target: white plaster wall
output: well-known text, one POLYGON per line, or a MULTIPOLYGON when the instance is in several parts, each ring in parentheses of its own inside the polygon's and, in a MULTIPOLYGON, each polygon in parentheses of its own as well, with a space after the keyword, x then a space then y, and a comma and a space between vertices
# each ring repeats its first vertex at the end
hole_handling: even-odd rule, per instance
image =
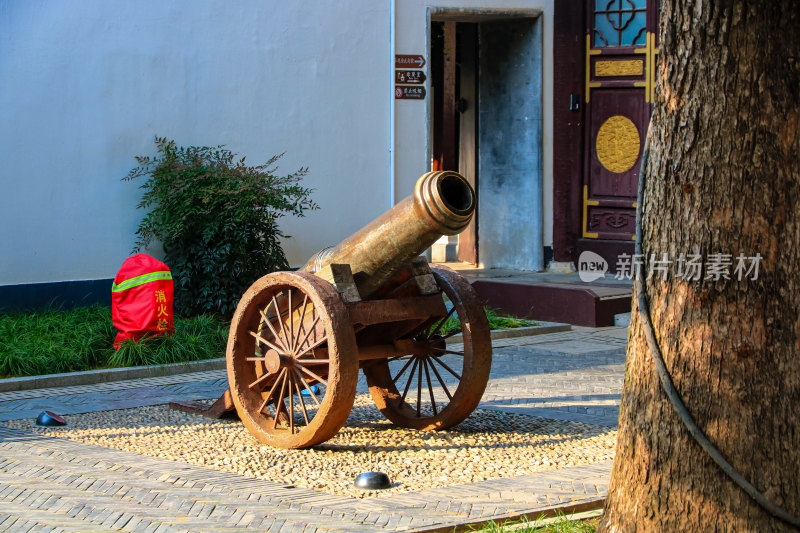
MULTIPOLYGON (((283 2, 256 0, 146 0, 126 1, 0 0, 0 207, 0 285, 113 277, 134 243, 134 232, 143 212, 134 208, 141 194, 135 183, 119 181, 135 164, 133 156, 153 153, 153 135, 168 136, 180 144, 224 144, 256 164, 285 151, 280 170, 287 173, 303 165, 311 168, 305 183, 316 190, 313 196, 322 208, 303 219, 283 219, 282 229, 295 237, 284 244, 291 263, 298 265, 319 248, 338 242, 389 207, 389 115, 393 99, 390 86, 389 1, 368 0, 283 2)), ((424 131, 418 139, 399 139, 400 198, 426 166, 424 131)), ((424 11, 414 11, 407 22, 423 24, 415 32, 401 31, 401 49, 413 53, 424 49, 424 11)), ((402 131, 424 130, 425 116, 417 116, 401 103, 402 131)))
POLYGON ((135 229, 144 212, 134 209, 141 194, 135 183, 119 181, 135 163, 133 156, 153 153, 153 135, 168 136, 180 144, 225 144, 255 164, 285 150, 280 171, 289 172, 302 165, 311 167, 307 182, 321 208, 302 219, 283 219, 282 229, 293 237, 283 245, 293 266, 302 264, 310 254, 347 236, 411 192, 418 176, 429 169, 431 144, 427 127, 430 101, 394 101, 391 90, 392 63, 390 41, 391 6, 395 4, 395 54, 428 54, 428 11, 437 9, 538 10, 543 18, 544 244, 552 244, 552 0, 394 0, 349 0, 345 3, 314 0, 292 3, 252 0, 139 0, 132 2, 37 0, 0 0, 0 187, 0 285, 112 277, 133 246, 135 229), (389 126, 391 109, 395 109, 393 169, 389 126))
MULTIPOLYGON (((429 12, 440 13, 444 11, 469 13, 478 11, 486 15, 517 10, 541 12, 543 46, 542 50, 543 158, 543 218, 541 227, 544 245, 552 246, 553 203, 552 192, 553 73, 553 0, 437 0, 397 0, 395 45, 397 54, 421 54, 427 57, 429 52, 429 12)), ((396 172, 395 195, 399 199, 411 193, 416 179, 430 168, 431 133, 428 129, 430 98, 423 102, 408 100, 397 100, 395 104, 395 168, 396 172)), ((430 81, 430 60, 425 65, 426 74, 430 81)))

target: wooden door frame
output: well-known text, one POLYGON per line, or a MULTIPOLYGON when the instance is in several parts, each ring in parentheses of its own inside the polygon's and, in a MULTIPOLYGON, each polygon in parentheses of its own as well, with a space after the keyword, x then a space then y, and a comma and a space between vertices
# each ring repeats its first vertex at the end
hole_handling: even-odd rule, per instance
POLYGON ((585 0, 560 0, 554 3, 553 128, 553 245, 554 262, 577 262, 577 242, 581 235, 581 186, 583 173, 584 129, 585 69, 583 36, 585 27, 585 0))

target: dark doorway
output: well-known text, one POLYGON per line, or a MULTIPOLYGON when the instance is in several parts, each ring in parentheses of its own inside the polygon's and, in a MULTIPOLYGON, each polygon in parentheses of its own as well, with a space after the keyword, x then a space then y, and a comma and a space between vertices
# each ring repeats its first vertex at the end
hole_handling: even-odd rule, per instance
MULTIPOLYGON (((455 170, 462 174, 477 191, 477 107, 478 103, 477 86, 477 49, 478 45, 477 24, 451 21, 441 22, 433 21, 431 27, 431 63, 433 111, 433 149, 431 166, 433 170, 455 170)), ((455 252, 447 255, 458 260, 474 264, 478 264, 478 240, 477 236, 478 212, 469 225, 452 243, 456 248, 455 252)))
POLYGON ((431 169, 457 170, 472 184, 478 194, 478 208, 473 224, 456 239, 449 240, 447 257, 491 268, 510 268, 524 270, 542 269, 542 144, 541 23, 536 16, 468 14, 460 13, 431 22, 430 49, 432 158, 431 169))

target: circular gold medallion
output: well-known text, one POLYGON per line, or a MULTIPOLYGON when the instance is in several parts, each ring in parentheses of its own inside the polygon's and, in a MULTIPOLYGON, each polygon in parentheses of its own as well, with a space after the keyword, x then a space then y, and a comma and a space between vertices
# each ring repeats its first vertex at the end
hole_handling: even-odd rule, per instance
POLYGON ((616 115, 608 118, 599 128, 596 138, 596 153, 601 164, 611 172, 620 173, 626 172, 635 164, 639 157, 640 139, 638 130, 633 122, 625 116, 616 115))

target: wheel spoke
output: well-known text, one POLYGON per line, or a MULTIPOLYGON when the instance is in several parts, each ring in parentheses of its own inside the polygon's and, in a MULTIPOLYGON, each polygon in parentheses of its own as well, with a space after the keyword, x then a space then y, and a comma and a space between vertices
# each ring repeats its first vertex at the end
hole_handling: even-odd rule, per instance
MULTIPOLYGON (((309 330, 305 332, 305 336, 301 342, 297 344, 296 348, 300 347, 307 343, 309 337, 312 332, 315 331, 316 326, 319 321, 321 317, 317 316, 314 320, 309 330)), ((305 354, 310 350, 304 350, 303 352, 297 353, 297 351, 293 352, 295 356, 299 356, 305 354)))
POLYGON ((431 385, 430 373, 428 369, 428 365, 430 364, 427 360, 427 358, 424 358, 423 361, 427 383, 429 389, 429 393, 432 405, 434 417, 437 415, 437 411, 432 384, 431 385))
MULTIPOLYGON (((315 327, 318 320, 320 316, 317 311, 316 307, 312 305, 311 315, 312 317, 312 326, 309 330, 310 333, 313 333, 314 338, 316 341, 316 329, 315 327)), ((302 342, 301 345, 302 347, 302 342)))
MULTIPOLYGON (((309 421, 305 404, 300 387, 297 381, 293 380, 296 392, 299 399, 306 425, 309 425, 309 421)), ((303 382, 302 377, 300 378, 303 382)))
MULTIPOLYGON (((264 400, 259 409, 258 412, 261 413, 268 403, 276 389, 278 384, 280 381, 280 375, 279 378, 275 380, 275 382, 269 391, 264 399, 264 400)), ((284 371, 285 373, 285 368, 284 371)))
POLYGON ((430 348, 435 351, 440 352, 440 354, 447 354, 458 355, 463 357, 465 355, 464 352, 460 352, 441 348, 433 347, 434 348, 430 348))
POLYGON ((282 409, 285 409, 285 405, 283 403, 285 387, 286 381, 288 376, 288 372, 284 372, 284 378, 281 385, 280 389, 279 399, 276 403, 276 411, 273 423, 273 429, 277 429, 277 425, 280 413, 282 409))
POLYGON ((274 374, 267 373, 265 374, 264 374, 253 382, 248 385, 248 387, 252 390, 256 390, 256 388, 270 377, 274 376, 274 374))
POLYGON ((440 321, 432 332, 428 336, 428 340, 439 332, 444 323, 452 316, 456 309, 454 304, 453 306, 446 316, 440 321))
POLYGON ((445 392, 449 400, 452 400, 452 396, 446 386, 443 380, 435 366, 430 361, 429 363, 430 367, 436 376, 438 380, 445 392))
POLYGON ((412 356, 412 358, 408 360, 397 375, 393 378, 391 383, 394 384, 401 376, 409 366, 412 362, 416 360, 416 356, 412 356))
POLYGON ((287 372, 286 371, 287 379, 289 382, 289 388, 288 392, 289 400, 289 420, 290 432, 293 436, 294 432, 294 390, 293 392, 294 379, 293 375, 287 372))
POLYGON ((424 358, 420 356, 420 362, 418 370, 418 380, 417 403, 416 408, 417 418, 421 417, 421 389, 422 375, 424 363, 424 358))
POLYGON ((303 366, 301 365, 297 365, 297 369, 298 368, 302 371, 308 374, 317 380, 322 383, 327 387, 327 381, 322 378, 313 372, 307 369, 303 366))
POLYGON ((328 359, 296 359, 295 361, 296 363, 307 364, 329 364, 330 360, 328 359))
MULTIPOLYGON (((277 351, 284 353, 288 352, 288 349, 284 345, 283 341, 280 336, 274 328, 270 320, 267 316, 266 310, 269 308, 270 303, 264 310, 259 310, 263 320, 267 325, 270 330, 277 341, 282 347, 282 349, 277 349, 274 344, 268 343, 271 347, 277 351)), ((274 296, 273 299, 274 302, 274 296)))
POLYGON ((461 380, 461 376, 456 373, 447 365, 442 361, 438 358, 440 357, 435 355, 431 357, 432 361, 436 361, 452 374, 454 376, 458 379, 461 380))
MULTIPOLYGON (((302 306, 302 311, 299 320, 298 331, 297 336, 298 340, 305 331, 304 321, 305 321, 306 310, 308 295, 304 293, 304 298, 302 306)), ((296 344, 295 349, 298 348, 296 344)))
MULTIPOLYGON (((289 339, 287 335, 283 318, 283 313, 279 310, 276 299, 275 294, 272 297, 272 303, 274 304, 275 310, 280 326, 281 332, 283 335, 286 342, 284 345, 287 352, 291 352, 289 339)), ((291 288, 288 293, 291 294, 291 288)))
POLYGON ((312 344, 301 353, 298 355, 304 355, 320 346, 323 343, 327 341, 327 336, 323 336, 323 337, 319 339, 312 344))
POLYGON ((461 331, 457 330, 455 331, 454 331, 445 335, 442 335, 440 338, 444 340, 445 339, 449 338, 458 334, 462 333, 461 331))
POLYGON ((404 357, 413 357, 413 355, 411 354, 406 354, 404 355, 396 356, 386 359, 385 362, 387 363, 400 359, 404 357))
POLYGON ((294 323, 293 319, 292 296, 292 291, 290 288, 288 291, 288 303, 289 325, 289 332, 291 336, 287 341, 290 345, 290 349, 293 353, 294 349, 294 339, 295 341, 294 333, 294 329, 293 325, 294 323))
POLYGON ((295 366, 293 369, 296 374, 307 390, 308 390, 309 394, 314 400, 318 407, 320 403, 312 389, 311 389, 306 381, 302 376, 295 366))
POLYGON ((267 345, 274 350, 280 353, 284 353, 285 349, 280 348, 263 337, 257 333, 252 331, 248 331, 248 333, 255 337, 258 341, 262 342, 267 345))
POLYGON ((411 382, 414 376, 414 373, 418 363, 419 359, 415 356, 413 360, 414 361, 407 384, 401 398, 402 401, 405 401, 406 396, 410 387, 411 382))

